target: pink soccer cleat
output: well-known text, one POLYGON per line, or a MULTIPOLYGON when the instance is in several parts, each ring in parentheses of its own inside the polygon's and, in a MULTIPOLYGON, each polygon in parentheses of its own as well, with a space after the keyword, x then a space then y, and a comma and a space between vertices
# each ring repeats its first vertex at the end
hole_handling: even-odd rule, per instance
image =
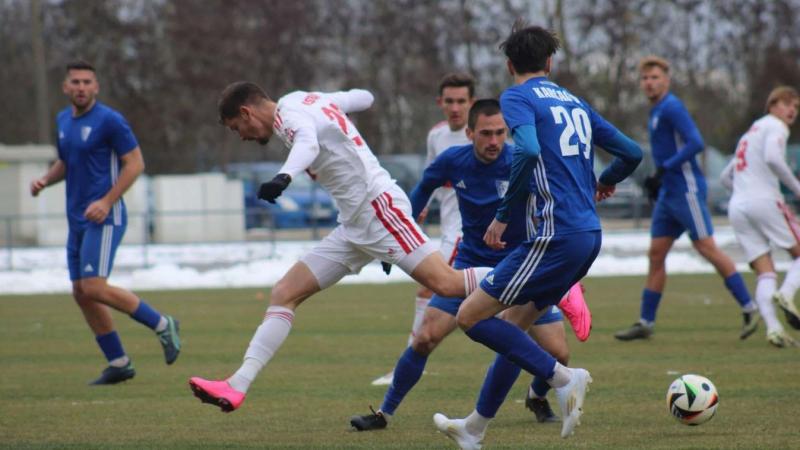
POLYGON ((245 398, 246 394, 233 389, 226 381, 214 381, 208 380, 198 377, 190 377, 189 384, 195 396, 199 398, 204 403, 209 403, 217 406, 224 412, 230 412, 239 408, 245 398))
POLYGON ((569 321, 578 340, 582 342, 586 341, 589 337, 591 331, 592 323, 591 313, 585 301, 583 293, 584 289, 582 284, 579 282, 573 285, 558 305, 559 308, 569 321))

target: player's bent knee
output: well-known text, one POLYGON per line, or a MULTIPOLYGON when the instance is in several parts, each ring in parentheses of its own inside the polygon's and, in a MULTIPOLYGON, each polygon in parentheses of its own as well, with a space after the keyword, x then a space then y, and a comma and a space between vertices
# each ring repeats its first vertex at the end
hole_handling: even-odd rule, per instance
POLYGON ((413 350, 417 353, 425 356, 430 355, 443 339, 428 332, 420 332, 415 336, 411 346, 413 350))
POLYGON ((82 297, 86 298, 92 301, 100 301, 104 298, 107 286, 105 279, 99 278, 82 279, 80 289, 82 292, 82 297))

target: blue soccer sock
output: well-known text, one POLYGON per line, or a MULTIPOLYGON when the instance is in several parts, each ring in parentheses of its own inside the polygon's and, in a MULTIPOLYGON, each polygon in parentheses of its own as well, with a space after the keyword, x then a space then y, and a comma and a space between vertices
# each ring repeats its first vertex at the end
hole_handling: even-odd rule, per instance
POLYGON ((643 291, 642 296, 640 314, 641 320, 647 324, 651 325, 655 322, 657 310, 662 297, 662 293, 650 290, 646 288, 643 291))
POLYGON ((544 398, 547 394, 551 388, 550 384, 546 380, 540 376, 535 376, 530 386, 530 388, 534 395, 539 398, 544 398))
POLYGON ((393 381, 386 393, 382 404, 380 410, 386 414, 393 415, 395 411, 406 395, 420 379, 427 361, 427 355, 423 355, 416 352, 409 346, 399 358, 395 368, 393 381))
POLYGON ((160 313, 154 309, 143 300, 140 300, 140 304, 134 313, 129 316, 135 320, 154 330, 157 328, 162 317, 160 313))
POLYGON ((734 272, 733 274, 724 279, 725 285, 737 302, 744 310, 749 311, 755 310, 756 308, 752 301, 750 294, 742 277, 738 272, 734 272))
POLYGON ((493 418, 496 414, 519 375, 521 368, 499 353, 495 360, 489 368, 482 386, 476 406, 476 411, 485 418, 493 418))
POLYGON ((493 317, 479 322, 465 332, 473 340, 481 343, 504 356, 514 363, 533 375, 540 375, 548 379, 552 378, 554 373, 556 360, 544 350, 524 332, 514 325, 498 318, 493 317))
POLYGON ((103 335, 98 335, 95 337, 96 341, 108 362, 110 363, 113 361, 126 356, 126 354, 124 350, 120 339, 116 331, 111 332, 103 335))

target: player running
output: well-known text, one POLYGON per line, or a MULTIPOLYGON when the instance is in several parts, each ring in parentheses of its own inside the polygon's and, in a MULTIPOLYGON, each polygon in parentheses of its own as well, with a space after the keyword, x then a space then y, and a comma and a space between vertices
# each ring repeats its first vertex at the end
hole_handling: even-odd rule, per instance
POLYGON ((772 303, 773 299, 784 311, 788 323, 796 329, 800 329, 800 315, 794 303, 794 296, 800 284, 800 226, 791 211, 785 203, 780 188, 780 183, 788 187, 796 197, 800 199, 800 183, 785 161, 786 145, 790 132, 789 128, 796 120, 800 97, 795 89, 786 86, 773 89, 768 98, 766 106, 767 114, 754 122, 738 143, 734 157, 722 173, 721 182, 733 190, 728 209, 729 218, 739 243, 742 247, 750 265, 757 275, 755 298, 767 328, 767 341, 776 347, 797 346, 797 342, 785 332, 777 318, 772 303), (780 288, 777 288, 777 276, 771 254, 771 244, 790 253, 793 261, 780 288))
POLYGON ((338 226, 284 275, 271 290, 270 303, 263 322, 256 331, 245 354, 243 365, 228 380, 212 381, 192 376, 189 383, 196 396, 229 412, 241 405, 252 382, 287 338, 298 306, 313 294, 334 284, 345 275, 356 273, 374 259, 396 265, 421 284, 444 296, 464 296, 473 291, 489 268, 470 268, 457 272, 446 263, 434 245, 411 218, 411 207, 406 195, 383 168, 347 115, 371 107, 373 95, 364 90, 328 93, 295 91, 274 102, 255 83, 237 82, 224 88, 218 106, 221 123, 235 132, 244 140, 255 140, 264 146, 275 133, 290 149, 286 162, 272 180, 261 185, 258 197, 273 203, 295 177, 307 171, 332 195, 339 211, 338 226))
POLYGON ((68 267, 73 289, 73 295, 95 337, 97 343, 109 364, 99 377, 90 383, 94 385, 114 384, 133 378, 136 372, 115 328, 109 307, 128 314, 134 319, 155 331, 163 348, 166 364, 172 364, 177 358, 181 349, 178 321, 170 316, 161 314, 130 291, 107 284, 112 269, 115 253, 121 241, 127 225, 127 214, 122 195, 134 182, 144 168, 142 153, 135 137, 123 115, 95 99, 100 89, 94 67, 84 61, 77 61, 67 65, 66 77, 63 83, 63 92, 70 100, 71 106, 61 111, 57 117, 58 138, 57 142, 58 158, 45 175, 31 183, 30 190, 34 197, 47 187, 66 179, 66 194, 68 227, 67 250, 68 267))
POLYGON ((657 168, 656 173, 645 181, 651 200, 656 201, 652 216, 648 277, 642 294, 640 320, 630 327, 615 334, 615 338, 624 341, 649 338, 653 333, 657 311, 664 289, 667 275, 665 265, 666 257, 676 239, 687 230, 694 247, 717 271, 724 279, 725 286, 740 306, 743 314, 743 325, 739 338, 744 339, 755 331, 759 320, 757 306, 752 301, 743 279, 737 271, 731 258, 719 249, 715 243, 710 215, 706 203, 706 181, 695 158, 704 148, 702 137, 682 102, 670 90, 669 62, 661 58, 651 56, 641 60, 639 67, 641 88, 652 105, 648 127, 653 158, 657 168))
MULTIPOLYGON (((513 210, 505 236, 507 248, 495 250, 486 246, 482 238, 496 211, 508 186, 513 150, 505 141, 507 130, 501 114, 499 102, 493 98, 476 101, 469 111, 466 134, 473 144, 451 147, 441 154, 425 169, 422 179, 410 196, 414 218, 418 217, 437 187, 447 184, 454 187, 463 224, 464 237, 459 245, 453 266, 457 269, 478 266, 494 266, 520 244, 534 233, 532 204, 513 210)), ((365 416, 354 416, 349 423, 359 431, 383 429, 407 394, 420 379, 429 356, 443 339, 456 329, 456 313, 464 298, 444 298, 435 294, 427 306, 421 327, 398 361, 394 371, 395 376, 379 410, 365 416)), ((532 329, 539 342, 563 364, 567 364, 569 350, 565 338, 561 312, 554 306, 537 320, 532 329)), ((550 386, 540 377, 536 377, 529 392, 528 403, 540 422, 557 421, 545 397, 550 386)))
POLYGON ((555 390, 562 413, 562 437, 569 437, 578 424, 586 390, 592 378, 586 369, 570 369, 561 364, 515 325, 495 317, 497 313, 516 305, 527 311, 528 324, 557 303, 570 287, 585 275, 599 252, 601 240, 601 229, 594 202, 612 196, 617 183, 634 171, 642 156, 640 147, 607 122, 585 102, 548 79, 553 55, 560 46, 556 35, 542 28, 517 22, 501 47, 508 59, 507 66, 516 83, 501 95, 502 113, 518 148, 513 161, 510 184, 495 218, 487 230, 484 240, 490 247, 501 249, 508 244, 503 240, 512 213, 534 195, 537 203, 537 231, 535 237, 516 248, 481 282, 479 289, 469 295, 458 311, 457 322, 470 338, 485 345, 499 354, 488 372, 475 409, 466 419, 449 419, 441 413, 433 416, 438 429, 456 441, 461 448, 479 449, 487 427, 504 400, 516 377, 511 375, 518 365, 532 374, 543 377, 555 390), (593 144, 601 146, 617 157, 596 182, 593 171, 593 144))

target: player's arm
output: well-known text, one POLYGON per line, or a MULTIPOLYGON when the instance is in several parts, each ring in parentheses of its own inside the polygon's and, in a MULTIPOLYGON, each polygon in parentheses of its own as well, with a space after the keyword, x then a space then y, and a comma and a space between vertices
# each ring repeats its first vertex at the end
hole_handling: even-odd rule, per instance
POLYGON ((420 223, 424 220, 423 212, 426 208, 429 201, 434 191, 439 187, 444 185, 448 180, 447 172, 448 162, 448 152, 444 152, 437 158, 423 171, 422 178, 410 193, 410 198, 412 209, 412 217, 420 223))
POLYGON ((800 183, 794 175, 785 160, 785 151, 788 135, 778 130, 770 129, 765 137, 765 161, 767 165, 780 181, 784 185, 793 192, 796 197, 800 198, 800 183))
POLYGON ((119 157, 122 165, 118 178, 109 191, 101 198, 90 203, 83 215, 89 220, 96 223, 102 223, 106 218, 113 204, 127 191, 137 178, 143 171, 145 166, 141 150, 138 146, 119 157))
POLYGON ((315 128, 312 122, 296 118, 286 115, 284 119, 285 126, 295 130, 294 137, 290 151, 286 161, 277 174, 272 180, 261 184, 257 198, 273 203, 289 185, 293 179, 310 167, 319 154, 320 150, 315 128))
POLYGON ((347 113, 363 111, 369 108, 374 103, 374 97, 372 93, 363 89, 350 89, 352 90, 333 93, 334 102, 343 112, 347 113))
POLYGON ((666 117, 673 125, 684 143, 684 145, 677 150, 676 154, 672 156, 664 162, 663 167, 667 170, 675 169, 685 162, 693 158, 704 149, 705 145, 698 129, 687 111, 682 104, 677 104, 670 107, 667 111, 666 117))
POLYGON ((66 166, 62 159, 57 159, 50 167, 44 176, 32 181, 30 187, 31 195, 35 197, 46 187, 57 183, 61 181, 65 178, 66 170, 66 166))

